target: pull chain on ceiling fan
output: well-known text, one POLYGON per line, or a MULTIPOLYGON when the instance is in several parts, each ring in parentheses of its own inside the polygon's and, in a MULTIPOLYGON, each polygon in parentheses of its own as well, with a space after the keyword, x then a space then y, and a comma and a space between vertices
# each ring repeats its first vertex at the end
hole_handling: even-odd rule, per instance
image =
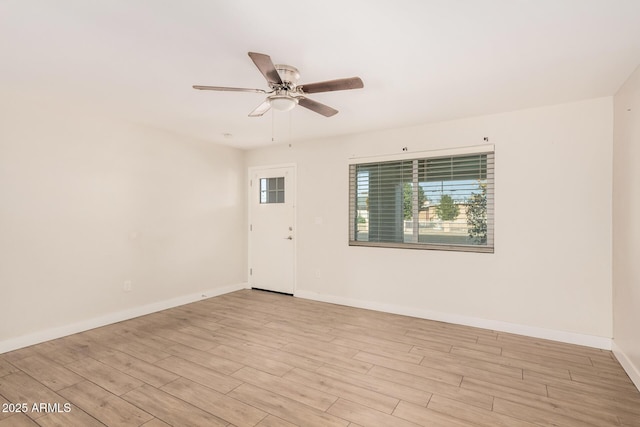
POLYGON ((362 80, 358 77, 345 78, 308 84, 297 84, 300 75, 298 69, 292 66, 279 64, 274 65, 269 55, 249 51, 249 56, 267 81, 270 90, 243 88, 193 85, 193 89, 205 90, 262 93, 268 95, 265 100, 250 113, 249 117, 258 117, 263 115, 272 108, 281 111, 288 111, 299 105, 327 117, 337 114, 338 110, 308 98, 306 94, 364 88, 362 80))

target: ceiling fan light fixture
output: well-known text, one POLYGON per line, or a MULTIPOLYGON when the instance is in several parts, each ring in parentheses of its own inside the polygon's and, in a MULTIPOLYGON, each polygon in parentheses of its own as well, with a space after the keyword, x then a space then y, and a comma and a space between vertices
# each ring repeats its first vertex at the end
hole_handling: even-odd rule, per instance
POLYGON ((268 98, 270 104, 273 109, 280 111, 289 111, 293 109, 298 103, 297 99, 293 97, 285 95, 273 95, 268 98))

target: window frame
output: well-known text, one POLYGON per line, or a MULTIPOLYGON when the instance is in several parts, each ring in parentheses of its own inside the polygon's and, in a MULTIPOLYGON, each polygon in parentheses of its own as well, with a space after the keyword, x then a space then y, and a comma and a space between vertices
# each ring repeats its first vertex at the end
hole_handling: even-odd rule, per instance
MULTIPOLYGON (((348 242, 349 246, 394 248, 405 249, 434 250, 484 253, 494 253, 495 247, 494 237, 495 219, 495 147, 491 145, 480 145, 478 146, 439 150, 434 150, 383 156, 377 156, 354 158, 349 159, 349 233, 348 242), (463 157, 475 155, 486 155, 487 214, 487 235, 485 244, 430 243, 426 242, 359 241, 355 239, 358 217, 358 209, 357 178, 356 174, 357 166, 365 164, 372 165, 381 164, 389 162, 412 161, 416 165, 423 161, 447 157, 463 157)), ((413 192, 412 206, 414 211, 413 222, 414 235, 419 234, 415 224, 420 220, 415 213, 419 208, 417 204, 418 192, 417 190, 413 192)), ((414 166, 412 184, 416 181, 420 182, 414 166)))
POLYGON ((264 177, 259 179, 258 183, 259 189, 259 205, 277 204, 281 204, 285 203, 285 177, 264 177), (275 188, 272 188, 272 183, 274 184, 275 188))

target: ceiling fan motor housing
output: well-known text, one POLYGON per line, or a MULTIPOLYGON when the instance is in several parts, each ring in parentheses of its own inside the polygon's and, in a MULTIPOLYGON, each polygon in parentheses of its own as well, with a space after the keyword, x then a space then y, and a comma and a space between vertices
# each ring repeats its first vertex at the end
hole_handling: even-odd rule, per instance
POLYGON ((275 64, 275 67, 283 83, 283 86, 286 86, 288 90, 294 90, 297 84, 298 79, 300 78, 300 74, 297 68, 288 65, 280 64, 275 64))

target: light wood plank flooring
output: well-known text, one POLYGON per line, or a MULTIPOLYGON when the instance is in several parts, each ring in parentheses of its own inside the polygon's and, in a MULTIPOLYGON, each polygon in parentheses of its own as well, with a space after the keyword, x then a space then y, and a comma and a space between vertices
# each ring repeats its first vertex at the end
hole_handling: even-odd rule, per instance
POLYGON ((0 355, 0 404, 6 411, 13 404, 28 403, 27 413, 0 412, 0 427, 7 426, 323 426, 626 426, 640 426, 640 395, 611 352, 503 333, 311 301, 258 291, 243 290, 0 355), (32 410, 35 402, 52 404, 38 411, 32 410))

